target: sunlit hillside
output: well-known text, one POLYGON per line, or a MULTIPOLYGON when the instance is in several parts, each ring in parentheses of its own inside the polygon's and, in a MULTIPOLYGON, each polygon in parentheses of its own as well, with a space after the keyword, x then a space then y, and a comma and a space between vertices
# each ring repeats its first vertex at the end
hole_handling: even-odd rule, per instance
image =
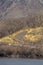
POLYGON ((39 41, 43 42, 43 27, 37 27, 35 28, 30 28, 21 30, 12 34, 2 38, 0 38, 0 42, 7 43, 24 43, 25 41, 36 42, 41 42, 39 41), (21 34, 24 33, 26 34, 21 34), (20 36, 20 40, 19 38, 20 36))
POLYGON ((28 29, 24 30, 24 29, 17 32, 7 36, 2 38, 0 38, 0 42, 7 43, 21 43, 23 42, 18 39, 15 39, 16 35, 17 35, 23 32, 28 31, 26 30, 28 29))
POLYGON ((25 39, 30 41, 31 42, 36 42, 43 41, 43 27, 39 27, 35 28, 30 28, 30 31, 28 28, 28 31, 24 37, 25 39))

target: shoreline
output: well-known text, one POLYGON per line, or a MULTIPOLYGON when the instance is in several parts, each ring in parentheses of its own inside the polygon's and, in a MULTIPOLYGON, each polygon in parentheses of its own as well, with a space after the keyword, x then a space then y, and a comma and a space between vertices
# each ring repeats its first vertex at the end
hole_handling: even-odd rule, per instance
POLYGON ((3 57, 8 58, 23 58, 36 59, 43 59, 43 46, 42 48, 40 44, 34 44, 30 43, 32 44, 24 44, 20 46, 19 45, 17 46, 12 45, 14 44, 10 45, 6 44, 8 45, 1 44, 3 45, 0 45, 0 58, 5 58, 3 57), (33 45, 34 45, 34 46, 33 47, 33 45))

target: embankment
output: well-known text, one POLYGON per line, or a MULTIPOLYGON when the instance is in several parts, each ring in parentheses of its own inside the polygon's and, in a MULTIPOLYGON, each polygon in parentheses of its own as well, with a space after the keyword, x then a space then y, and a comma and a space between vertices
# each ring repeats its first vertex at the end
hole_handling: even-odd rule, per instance
POLYGON ((6 57, 19 58, 34 58, 38 59, 39 58, 43 58, 43 44, 35 44, 31 43, 29 44, 25 45, 27 44, 17 44, 19 45, 15 44, 10 45, 8 44, 0 44, 0 57, 6 57))

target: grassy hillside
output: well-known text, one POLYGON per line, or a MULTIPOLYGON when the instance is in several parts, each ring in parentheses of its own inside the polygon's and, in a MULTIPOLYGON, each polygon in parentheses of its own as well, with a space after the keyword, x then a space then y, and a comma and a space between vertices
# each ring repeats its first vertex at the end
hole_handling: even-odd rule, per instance
POLYGON ((25 36, 24 35, 25 40, 27 40, 31 42, 40 42, 40 40, 43 44, 43 27, 39 27, 35 28, 30 28, 30 31, 28 28, 28 30, 25 36))
POLYGON ((21 43, 22 41, 15 39, 15 36, 24 31, 25 30, 21 30, 17 32, 10 35, 6 36, 2 38, 0 38, 0 42, 7 43, 21 43))
POLYGON ((15 33, 15 32, 20 30, 23 29, 30 27, 33 28, 42 26, 40 27, 43 27, 43 15, 31 14, 30 14, 26 17, 25 17, 18 19, 11 19, 0 21, 0 38, 4 37, 5 36, 10 34, 15 33))
POLYGON ((11 19, 0 21, 0 42, 4 42, 13 43, 24 43, 25 41, 36 42, 40 42, 38 41, 43 40, 42 36, 43 38, 43 33, 42 35, 43 31, 43 15, 31 14, 30 14, 26 17, 25 17, 18 19, 11 19))
POLYGON ((12 19, 0 21, 0 57, 17 57, 22 58, 20 57, 25 58, 23 57, 28 58, 43 58, 43 16, 42 15, 38 15, 34 14, 36 15, 30 15, 24 18, 18 19, 12 19), (9 44, 11 45, 9 47, 8 43, 9 44), (10 44, 15 44, 13 45, 10 44), (1 43, 2 43, 2 44, 1 45, 1 43), (7 45, 4 45, 5 44, 7 45), (16 45, 17 44, 19 45, 16 45))
POLYGON ((25 41, 28 41, 29 44, 29 41, 34 43, 34 42, 37 42, 37 43, 43 43, 43 27, 29 28, 28 29, 23 29, 18 31, 19 31, 12 34, 2 38, 0 38, 0 42, 3 42, 3 43, 17 43, 18 44, 18 43, 25 43, 25 41), (22 36, 21 33, 23 33, 26 32, 25 35, 22 34, 22 36), (16 36, 20 36, 21 40, 19 40, 19 37, 16 36), (23 37, 21 38, 21 36, 23 37), (22 41, 23 38, 23 41, 22 41), (20 36, 21 35, 21 36, 20 36))

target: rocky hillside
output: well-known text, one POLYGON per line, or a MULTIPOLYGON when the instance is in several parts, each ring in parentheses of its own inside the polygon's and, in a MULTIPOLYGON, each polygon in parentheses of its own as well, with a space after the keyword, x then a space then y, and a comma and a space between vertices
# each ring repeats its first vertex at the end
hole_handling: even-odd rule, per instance
POLYGON ((43 0, 0 0, 0 20, 11 18, 19 18, 27 16, 29 13, 36 13, 43 14, 43 0))
POLYGON ((43 27, 43 15, 37 15, 33 14, 35 15, 30 14, 29 16, 18 19, 11 19, 0 21, 0 37, 2 37, 13 33, 21 29, 24 29, 30 27, 41 27, 39 26, 43 27))
POLYGON ((18 31, 18 30, 30 27, 41 27, 39 26, 43 27, 43 0, 0 0, 0 37, 2 37, 13 33, 14 32, 18 31))

